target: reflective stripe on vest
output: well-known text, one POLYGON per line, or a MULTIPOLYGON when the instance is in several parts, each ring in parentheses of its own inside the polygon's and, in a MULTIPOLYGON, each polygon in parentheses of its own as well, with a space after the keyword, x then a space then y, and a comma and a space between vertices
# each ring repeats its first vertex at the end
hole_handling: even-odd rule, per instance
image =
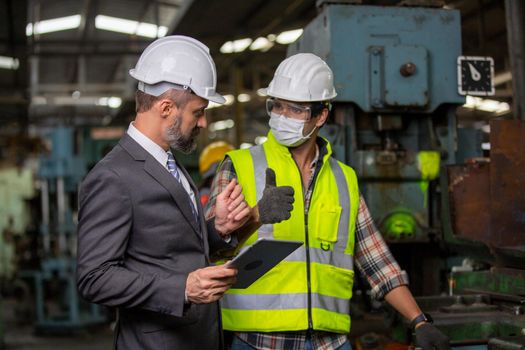
MULTIPOLYGON (((308 247, 310 255, 310 262, 337 266, 349 270, 353 270, 353 258, 349 255, 342 252, 338 252, 334 250, 333 252, 328 251, 318 248, 312 247, 308 247)), ((296 250, 285 259, 285 261, 294 262, 306 262, 306 247, 303 245, 296 250)))
MULTIPOLYGON (((262 144, 249 149, 252 157, 253 163, 255 180, 256 184, 256 201, 258 202, 262 197, 265 186, 266 181, 266 177, 265 173, 268 166, 267 161, 262 144)), ((261 226, 258 230, 258 238, 265 238, 274 239, 273 234, 273 224, 266 224, 261 226)))
MULTIPOLYGON (((298 309, 303 309, 307 303, 308 293, 288 293, 284 294, 225 294, 221 300, 221 307, 228 309, 258 310, 263 309, 267 310, 298 309)), ((349 304, 348 300, 339 298, 316 293, 311 293, 312 308, 319 308, 338 313, 349 314, 349 304)))

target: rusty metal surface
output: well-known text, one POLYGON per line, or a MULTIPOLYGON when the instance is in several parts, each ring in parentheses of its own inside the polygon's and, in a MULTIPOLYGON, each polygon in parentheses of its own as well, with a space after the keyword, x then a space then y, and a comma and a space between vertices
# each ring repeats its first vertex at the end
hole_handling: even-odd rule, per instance
POLYGON ((525 254, 525 120, 501 120, 490 122, 491 129, 490 140, 491 146, 490 183, 491 205, 491 242, 498 250, 513 251, 519 255, 525 254))
POLYGON ((486 243, 490 238, 490 193, 489 186, 490 182, 489 175, 489 163, 485 161, 476 161, 463 165, 448 166, 448 188, 450 201, 451 219, 454 235, 459 238, 486 243))

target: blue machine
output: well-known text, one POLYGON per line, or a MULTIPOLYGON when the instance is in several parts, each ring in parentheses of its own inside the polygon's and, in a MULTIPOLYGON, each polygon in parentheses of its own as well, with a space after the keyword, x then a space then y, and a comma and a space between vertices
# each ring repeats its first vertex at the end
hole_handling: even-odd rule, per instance
POLYGON ((328 125, 321 131, 332 143, 336 157, 352 166, 357 171, 361 190, 376 222, 387 240, 393 243, 428 242, 435 238, 438 223, 436 196, 431 192, 432 181, 438 177, 440 165, 455 163, 458 156, 465 157, 482 156, 480 144, 462 143, 470 147, 457 153, 458 136, 455 112, 457 106, 464 104, 466 98, 458 94, 457 81, 457 59, 461 54, 461 31, 459 11, 431 8, 348 5, 324 2, 320 13, 304 30, 302 37, 289 48, 288 55, 300 52, 312 52, 324 59, 332 69, 337 92, 334 105, 335 125, 328 125))
MULTIPOLYGON (((506 349, 523 348, 525 317, 524 306, 525 274, 523 270, 523 190, 525 182, 521 181, 524 161, 520 146, 525 125, 516 121, 500 121, 491 123, 491 158, 462 164, 466 159, 482 157, 481 130, 457 129, 455 109, 466 101, 458 91, 458 58, 461 54, 460 11, 436 8, 345 5, 321 1, 321 13, 304 30, 303 37, 289 48, 289 55, 299 52, 312 52, 325 59, 333 71, 338 94, 333 105, 334 124, 323 128, 324 135, 332 142, 336 157, 352 166, 357 172, 361 190, 373 217, 401 265, 411 276, 411 290, 420 296, 418 302, 422 309, 431 313, 437 326, 450 337, 454 349, 506 349), (439 273, 448 269, 442 257, 448 253, 438 247, 453 248, 453 244, 464 247, 471 258, 474 246, 479 256, 490 253, 491 257, 481 261, 498 261, 497 265, 486 271, 473 264, 452 268, 448 283, 450 296, 442 296, 444 276, 439 273)), ((392 332, 393 338, 406 344, 412 335, 400 321, 392 332)))
POLYGON ((50 154, 41 158, 40 162, 39 175, 41 186, 42 222, 40 228, 43 250, 40 270, 27 272, 23 275, 34 278, 36 303, 36 330, 43 332, 66 332, 76 330, 91 325, 107 321, 99 306, 86 303, 79 299, 76 287, 76 226, 74 222, 72 209, 79 184, 86 172, 86 165, 83 157, 76 155, 78 148, 75 143, 74 132, 72 128, 59 127, 53 130, 48 137, 52 147, 50 154))

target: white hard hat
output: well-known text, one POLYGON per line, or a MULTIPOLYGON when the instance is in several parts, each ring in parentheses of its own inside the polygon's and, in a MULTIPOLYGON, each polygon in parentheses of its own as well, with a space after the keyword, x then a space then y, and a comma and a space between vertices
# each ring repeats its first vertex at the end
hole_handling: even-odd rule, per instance
POLYGON ((337 94, 334 87, 332 70, 322 59, 315 55, 310 53, 300 53, 289 57, 280 63, 268 87, 259 91, 264 95, 299 102, 322 101, 333 99, 337 94))
POLYGON ((225 102, 225 98, 216 92, 216 68, 207 46, 195 39, 185 36, 168 36, 156 40, 145 49, 134 68, 129 71, 132 77, 139 81, 138 89, 153 96, 159 96, 170 88, 181 89, 191 89, 196 95, 208 100, 221 104, 225 102))

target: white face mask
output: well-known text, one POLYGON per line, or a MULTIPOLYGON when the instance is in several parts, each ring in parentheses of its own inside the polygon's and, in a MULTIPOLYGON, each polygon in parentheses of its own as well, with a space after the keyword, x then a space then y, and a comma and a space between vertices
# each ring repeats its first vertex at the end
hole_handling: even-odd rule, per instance
POLYGON ((311 137, 316 128, 315 126, 307 136, 303 136, 303 132, 306 121, 302 120, 298 120, 279 115, 272 112, 270 115, 269 125, 276 140, 282 145, 289 147, 294 147, 298 146, 302 144, 311 137))

